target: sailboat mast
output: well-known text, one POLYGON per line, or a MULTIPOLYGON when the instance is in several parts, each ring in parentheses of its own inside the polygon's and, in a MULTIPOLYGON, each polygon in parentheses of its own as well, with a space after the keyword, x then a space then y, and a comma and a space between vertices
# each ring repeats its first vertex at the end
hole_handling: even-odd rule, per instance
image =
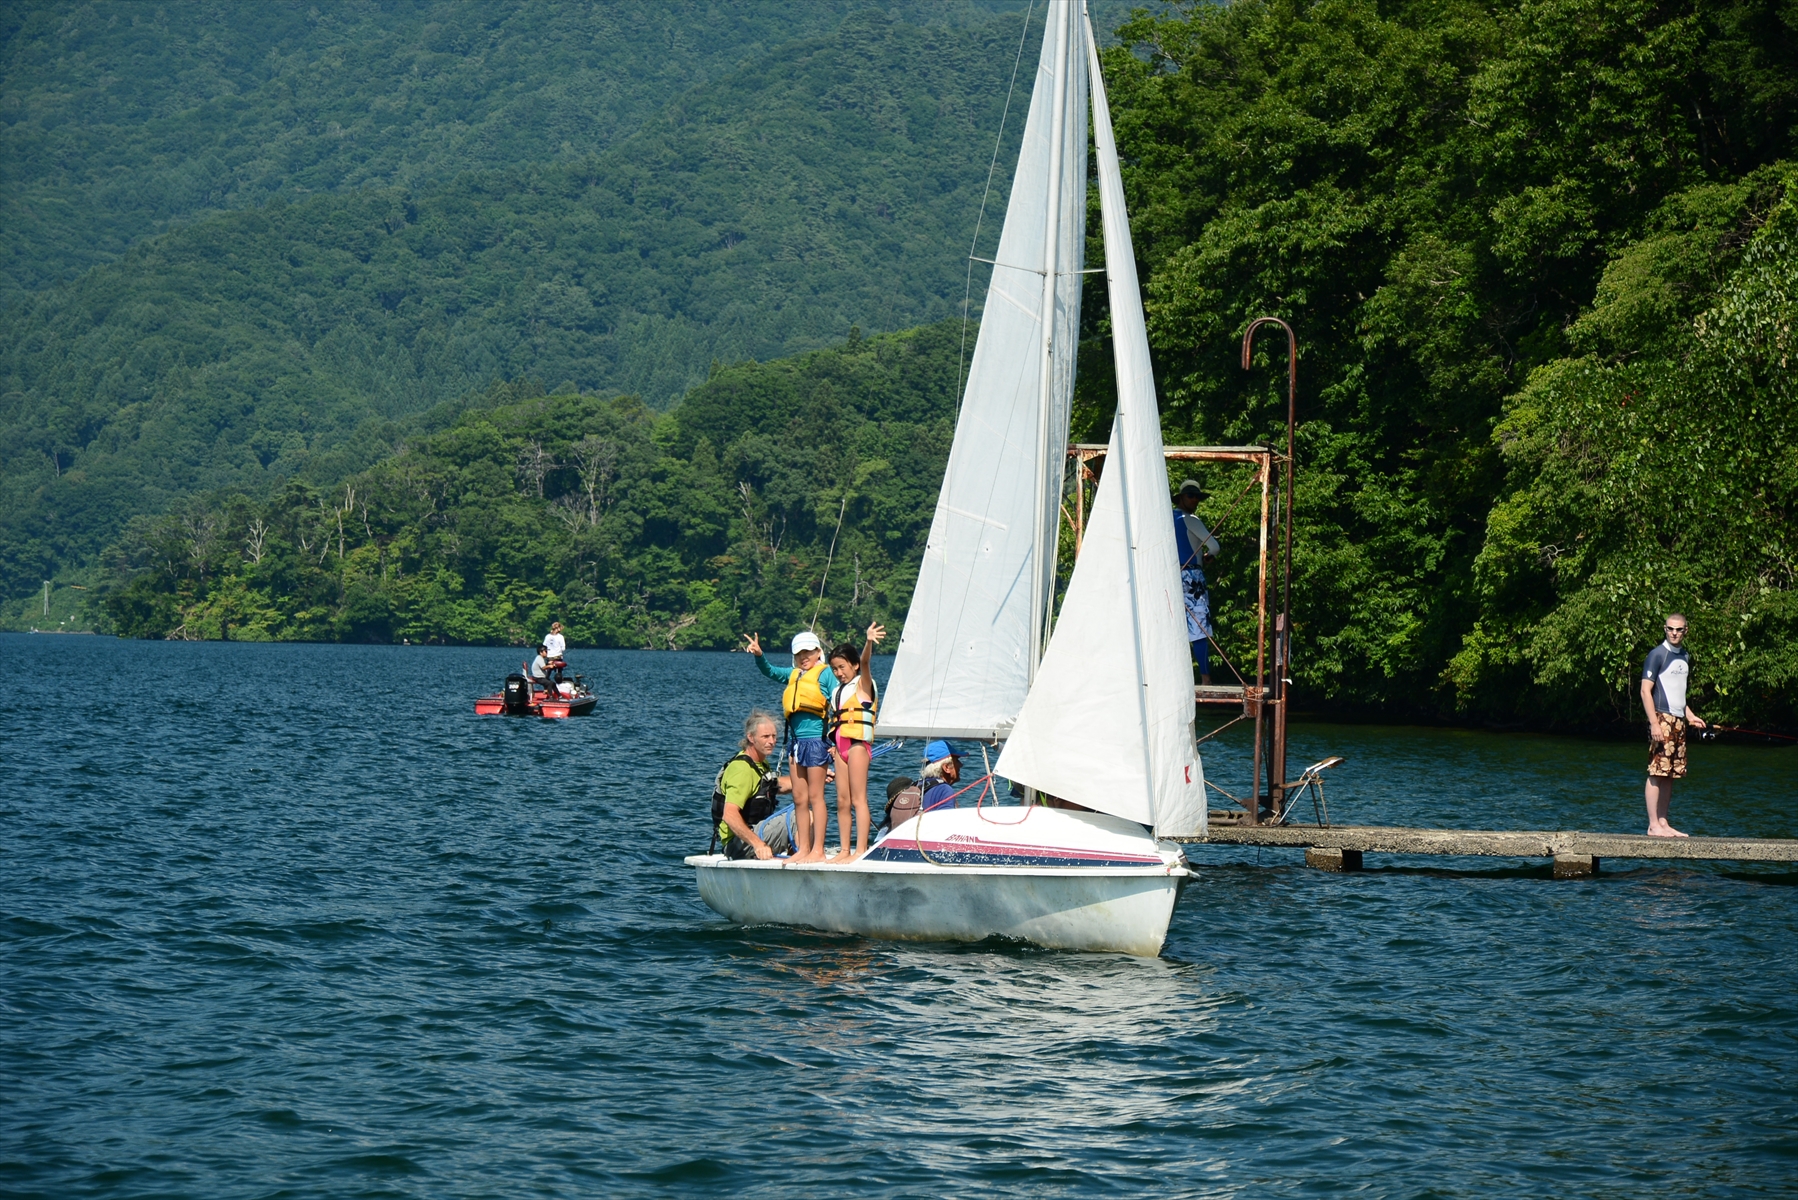
POLYGON ((1047 513, 1049 508, 1048 483, 1051 470, 1059 481, 1063 465, 1049 446, 1054 392, 1054 337, 1062 237, 1062 200, 1063 155, 1069 95, 1068 80, 1072 0, 1050 0, 1049 11, 1059 21, 1046 23, 1045 36, 1053 29, 1057 44, 1054 73, 1047 222, 1044 241, 1043 282, 1041 306, 1042 347, 1038 411, 1038 447, 1042 462, 1037 475, 1031 600, 1030 679, 1034 680, 1048 632, 1053 564, 1046 561, 1050 542, 1047 513))

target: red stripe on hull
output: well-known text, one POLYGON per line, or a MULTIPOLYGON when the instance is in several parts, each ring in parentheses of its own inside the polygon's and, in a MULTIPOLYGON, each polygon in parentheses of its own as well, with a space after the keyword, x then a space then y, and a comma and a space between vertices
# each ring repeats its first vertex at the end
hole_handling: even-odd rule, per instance
MULTIPOLYGON (((1023 845, 968 841, 941 842, 923 839, 921 846, 925 851, 940 854, 957 853, 973 853, 1010 856, 1023 858, 1052 857, 1063 859, 1101 860, 1109 863, 1124 862, 1145 865, 1161 865, 1163 860, 1158 856, 1147 856, 1044 845, 1023 845)), ((902 846, 916 846, 921 844, 913 839, 901 837, 895 844, 902 846)))

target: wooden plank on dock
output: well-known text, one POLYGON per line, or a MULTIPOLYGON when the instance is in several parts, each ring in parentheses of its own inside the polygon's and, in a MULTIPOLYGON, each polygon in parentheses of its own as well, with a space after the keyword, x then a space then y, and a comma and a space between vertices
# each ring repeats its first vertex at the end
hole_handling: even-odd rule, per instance
POLYGON ((1196 702, 1202 704, 1226 704, 1236 706, 1243 706, 1249 701, 1257 697, 1263 700, 1271 699, 1273 689, 1266 687, 1257 689, 1251 685, 1195 685, 1194 689, 1196 702))
POLYGON ((1639 835, 1569 831, 1498 831, 1369 826, 1262 825, 1258 826, 1212 824, 1207 837, 1174 839, 1194 843, 1267 847, 1322 848, 1368 853, 1449 856, 1488 856, 1532 858, 1655 859, 1778 862, 1798 862, 1798 839, 1723 838, 1717 837, 1660 838, 1639 835))

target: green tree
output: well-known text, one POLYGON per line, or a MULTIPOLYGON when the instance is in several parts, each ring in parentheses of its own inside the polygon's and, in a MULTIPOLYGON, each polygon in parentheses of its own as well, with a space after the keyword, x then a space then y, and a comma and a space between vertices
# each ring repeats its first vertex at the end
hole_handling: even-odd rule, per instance
MULTIPOLYGON (((1607 263, 1651 232, 1668 198, 1707 184, 1729 184, 1790 153, 1798 102, 1798 21, 1778 4, 1573 0, 1521 3, 1241 0, 1136 19, 1119 30, 1127 45, 1106 54, 1169 440, 1209 443, 1272 439, 1284 421, 1284 351, 1266 342, 1249 377, 1236 362, 1241 329, 1262 312, 1286 316, 1301 336, 1296 665, 1305 700, 1406 711, 1453 712, 1459 695, 1446 671, 1483 606, 1473 573, 1507 469, 1492 435, 1508 396, 1569 348, 1569 330, 1593 301, 1607 263)), ((1077 414, 1089 437, 1106 425, 1103 293, 1090 289, 1085 380, 1097 382, 1077 414)), ((1240 555, 1219 580, 1227 649, 1244 648, 1228 613, 1247 599, 1240 555)))
POLYGON ((1798 522, 1798 204, 1798 181, 1788 176, 1769 205, 1763 180, 1699 187, 1664 204, 1656 232, 1612 261, 1594 307, 1571 331, 1580 353, 1541 367, 1510 404, 1496 434, 1509 470, 1510 491, 1493 507, 1477 569, 1482 615, 1450 669, 1463 706, 1476 712, 1578 720, 1606 711, 1633 720, 1635 673, 1670 610, 1688 615, 1699 669, 1698 707, 1724 721, 1798 723, 1798 522), (1729 263, 1737 264, 1714 295, 1713 277, 1729 263))
POLYGON ((139 516, 107 554, 113 580, 104 607, 117 631, 125 636, 526 644, 560 618, 576 645, 678 649, 732 647, 743 631, 789 632, 816 619, 824 630, 855 631, 873 619, 902 622, 946 459, 960 322, 948 322, 903 334, 861 338, 790 360, 723 367, 663 417, 632 396, 604 398, 525 383, 498 385, 434 417, 447 424, 386 461, 324 490, 294 480, 266 501, 227 491, 196 497, 161 517, 139 516))

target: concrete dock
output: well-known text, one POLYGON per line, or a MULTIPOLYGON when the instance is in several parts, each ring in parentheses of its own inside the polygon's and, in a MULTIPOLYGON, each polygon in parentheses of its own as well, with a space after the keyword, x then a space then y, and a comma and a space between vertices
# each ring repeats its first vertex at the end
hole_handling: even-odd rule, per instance
POLYGON ((1556 877, 1592 875, 1604 859, 1715 860, 1753 862, 1798 862, 1798 839, 1721 838, 1715 837, 1655 838, 1642 835, 1564 831, 1499 831, 1341 825, 1241 825, 1213 822, 1206 837, 1176 839, 1190 843, 1266 847, 1305 848, 1308 864, 1324 870, 1360 870, 1365 853, 1443 856, 1491 856, 1553 860, 1556 877))

